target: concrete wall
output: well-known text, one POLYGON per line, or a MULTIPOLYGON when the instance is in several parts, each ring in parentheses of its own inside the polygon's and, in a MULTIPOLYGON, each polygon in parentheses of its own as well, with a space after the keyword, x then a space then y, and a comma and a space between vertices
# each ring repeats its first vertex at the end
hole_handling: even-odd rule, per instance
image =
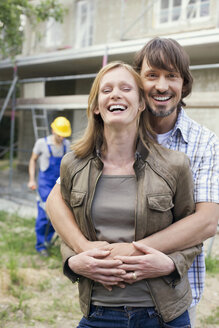
POLYGON ((36 54, 45 53, 43 52, 72 48, 75 42, 75 34, 76 16, 76 12, 75 8, 77 0, 66 0, 62 2, 67 10, 63 23, 59 26, 61 42, 58 46, 56 45, 57 41, 54 34, 54 44, 46 45, 46 41, 48 30, 48 23, 44 22, 37 25, 37 28, 31 25, 31 22, 27 20, 26 25, 25 32, 25 36, 23 46, 22 55, 26 56, 36 54))
MULTIPOLYGON (((94 11, 93 20, 93 41, 92 45, 105 44, 112 42, 117 42, 121 40, 121 35, 125 39, 138 39, 148 37, 152 37, 156 35, 168 35, 192 31, 197 31, 203 29, 209 29, 219 27, 218 0, 211 0, 210 12, 210 16, 203 20, 191 21, 180 21, 173 25, 164 24, 159 25, 158 21, 159 5, 160 1, 144 0, 109 0, 90 0, 93 4, 94 11)), ((47 51, 61 50, 68 48, 74 49, 76 40, 77 6, 78 0, 66 0, 62 2, 68 11, 63 22, 58 29, 61 39, 60 43, 57 46, 57 41, 54 36, 54 44, 46 45, 46 39, 49 32, 47 23, 43 23, 34 29, 28 21, 25 31, 25 41, 22 54, 27 55, 38 54, 47 51)))
MULTIPOLYGON (((94 8, 93 43, 95 45, 119 41, 122 35, 124 39, 134 39, 154 36, 155 35, 169 35, 184 32, 219 27, 219 13, 218 15, 219 3, 217 0, 211 0, 211 13, 210 18, 196 23, 186 22, 186 24, 182 22, 173 27, 169 26, 158 26, 157 21, 158 5, 159 1, 143 0, 128 0, 124 1, 116 0, 93 0, 94 8), (136 20, 136 24, 129 30, 129 28, 136 20), (146 7, 148 10, 140 17, 146 7)), ((188 101, 188 107, 187 111, 190 117, 214 131, 219 137, 219 128, 217 124, 219 117, 219 100, 216 95, 219 89, 219 69, 205 69, 197 71, 193 69, 192 73, 194 80, 193 94, 188 101)), ((88 94, 92 83, 92 79, 81 79, 70 82, 56 82, 49 84, 45 88, 44 84, 29 84, 24 86, 23 96, 27 98, 48 96, 78 94, 88 94)), ((74 50, 76 37, 76 18, 78 0, 66 0, 62 2, 69 9, 61 28, 64 30, 60 50, 70 46, 74 50)), ((45 37, 39 39, 35 30, 33 30, 29 23, 26 30, 26 40, 23 50, 23 55, 30 55, 57 50, 55 47, 48 48, 45 43, 45 37)), ((30 111, 21 111, 19 123, 19 144, 23 148, 32 148, 34 140, 33 135, 32 119, 30 111)), ((85 110, 79 109, 66 111, 66 115, 70 118, 73 130, 73 139, 76 139, 83 130, 87 122, 85 110)), ((29 161, 29 154, 23 153, 19 153, 19 160, 25 162, 29 161)), ((46 24, 41 24, 38 30, 43 37, 46 33, 46 24)), ((49 112, 49 118, 52 119, 56 112, 49 112)), ((208 57, 205 62, 208 63, 208 57)))
POLYGON ((196 121, 203 126, 207 127, 208 129, 212 131, 219 137, 219 124, 218 126, 219 118, 219 105, 218 108, 210 108, 212 109, 206 108, 190 108, 186 109, 187 114, 194 120, 196 121))
MULTIPOLYGON (((29 160, 34 142, 35 141, 33 129, 32 116, 31 110, 20 110, 19 113, 19 126, 18 131, 19 129, 18 142, 18 148, 22 150, 18 152, 18 166, 21 168, 27 164, 29 160)), ((45 93, 44 83, 40 82, 42 83, 32 83, 24 84, 22 90, 23 98, 35 98, 44 97, 45 93)))
POLYGON ((219 88, 219 68, 214 68, 210 69, 194 70, 192 72, 193 79, 194 77, 193 91, 195 92, 199 91, 208 92, 206 91, 213 92, 218 92, 219 88))
POLYGON ((207 127, 216 133, 219 138, 219 92, 218 94, 219 86, 219 68, 215 68, 213 69, 192 70, 192 75, 194 79, 193 89, 191 97, 188 97, 187 103, 188 101, 188 107, 187 112, 189 116, 201 124, 207 127))
POLYGON ((73 112, 73 120, 72 131, 73 129, 72 140, 74 141, 81 137, 87 125, 87 121, 86 110, 84 109, 75 109, 73 112))

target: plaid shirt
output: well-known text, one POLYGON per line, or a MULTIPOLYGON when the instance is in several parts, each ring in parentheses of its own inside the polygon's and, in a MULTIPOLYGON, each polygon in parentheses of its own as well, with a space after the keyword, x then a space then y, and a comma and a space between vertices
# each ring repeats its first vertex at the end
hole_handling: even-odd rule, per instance
MULTIPOLYGON (((196 203, 201 202, 210 202, 219 203, 219 140, 214 133, 203 127, 196 122, 189 118, 182 108, 178 115, 176 123, 169 137, 165 143, 164 146, 171 149, 182 151, 189 157, 194 180, 194 199, 196 203)), ((199 302, 204 288, 205 272, 205 267, 204 252, 197 256, 188 272, 188 276, 192 290, 193 300, 191 306, 193 306, 199 302)))

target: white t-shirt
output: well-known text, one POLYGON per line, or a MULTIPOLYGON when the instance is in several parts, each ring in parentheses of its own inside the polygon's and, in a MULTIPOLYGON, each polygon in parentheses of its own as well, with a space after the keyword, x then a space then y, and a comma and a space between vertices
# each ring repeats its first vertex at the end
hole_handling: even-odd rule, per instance
MULTIPOLYGON (((32 152, 39 156, 39 167, 41 171, 46 171, 49 165, 50 152, 49 154, 48 143, 51 147, 51 148, 53 156, 58 157, 62 157, 64 153, 64 149, 63 144, 59 145, 55 145, 53 142, 52 134, 47 137, 47 144, 44 137, 37 140, 35 144, 32 152)), ((66 153, 69 152, 70 148, 70 141, 66 139, 64 139, 64 141, 66 148, 66 153)))
POLYGON ((157 134, 157 140, 159 144, 165 147, 167 147, 167 143, 168 139, 172 132, 172 130, 171 130, 167 132, 162 134, 157 134))

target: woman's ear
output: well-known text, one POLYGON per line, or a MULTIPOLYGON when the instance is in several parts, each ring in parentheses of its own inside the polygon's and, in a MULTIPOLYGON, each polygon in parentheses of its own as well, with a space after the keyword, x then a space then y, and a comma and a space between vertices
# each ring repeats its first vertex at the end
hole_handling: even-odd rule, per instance
POLYGON ((97 107, 95 107, 94 112, 94 114, 98 115, 99 114, 100 114, 99 108, 97 107))
POLYGON ((144 100, 141 100, 139 106, 139 111, 142 112, 145 110, 146 106, 146 104, 144 100))

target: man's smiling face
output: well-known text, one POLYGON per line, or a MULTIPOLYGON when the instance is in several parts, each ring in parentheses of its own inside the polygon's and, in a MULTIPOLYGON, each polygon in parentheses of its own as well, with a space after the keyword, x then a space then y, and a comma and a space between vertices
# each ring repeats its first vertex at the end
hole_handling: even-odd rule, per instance
POLYGON ((147 107, 150 112, 153 116, 160 117, 166 117, 170 115, 177 110, 179 104, 182 96, 183 80, 178 71, 170 70, 158 69, 154 67, 150 67, 145 59, 144 59, 140 73, 144 88, 147 107))

